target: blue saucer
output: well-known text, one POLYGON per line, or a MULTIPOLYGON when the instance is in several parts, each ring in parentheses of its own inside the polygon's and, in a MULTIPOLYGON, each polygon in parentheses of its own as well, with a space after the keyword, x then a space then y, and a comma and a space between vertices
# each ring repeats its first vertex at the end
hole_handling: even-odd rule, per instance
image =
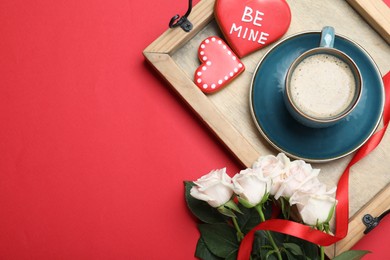
POLYGON ((295 35, 280 42, 269 51, 259 63, 252 80, 250 95, 250 105, 255 124, 266 140, 277 149, 285 153, 291 157, 305 160, 309 162, 325 162, 340 158, 353 152, 365 143, 375 131, 379 124, 382 116, 384 105, 384 88, 382 78, 376 65, 366 51, 356 43, 340 35, 336 35, 334 47, 344 52, 352 58, 360 69, 363 79, 363 92, 359 104, 349 116, 339 123, 327 128, 317 129, 306 127, 295 121, 286 110, 283 100, 283 92, 286 73, 291 63, 302 53, 319 45, 320 37, 320 32, 309 32, 295 35))

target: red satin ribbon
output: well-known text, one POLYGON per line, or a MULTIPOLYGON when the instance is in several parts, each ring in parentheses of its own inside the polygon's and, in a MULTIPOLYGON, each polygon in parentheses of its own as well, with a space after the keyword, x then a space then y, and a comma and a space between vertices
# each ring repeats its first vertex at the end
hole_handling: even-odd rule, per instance
POLYGON ((271 219, 261 223, 251 230, 244 238, 241 242, 237 259, 240 260, 246 260, 250 258, 255 232, 259 230, 266 230, 278 232, 294 236, 322 246, 328 246, 342 239, 346 236, 348 231, 349 209, 348 193, 349 171, 352 166, 372 151, 380 142, 386 130, 390 120, 390 71, 383 78, 385 89, 385 101, 383 117, 384 127, 378 131, 359 149, 346 168, 339 180, 337 187, 336 198, 338 201, 336 208, 336 230, 334 236, 325 233, 311 228, 311 227, 296 222, 280 219, 271 219))

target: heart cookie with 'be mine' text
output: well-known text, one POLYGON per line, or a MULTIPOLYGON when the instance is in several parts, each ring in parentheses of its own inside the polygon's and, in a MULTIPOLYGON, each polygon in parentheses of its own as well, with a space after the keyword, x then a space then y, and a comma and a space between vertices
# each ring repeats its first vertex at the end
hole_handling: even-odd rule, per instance
POLYGON ((216 36, 210 36, 201 42, 198 51, 198 57, 202 63, 195 72, 194 79, 196 85, 205 93, 212 93, 219 90, 225 86, 245 70, 244 64, 240 60, 223 40, 216 36))
POLYGON ((283 36, 287 31, 291 21, 291 14, 289 6, 285 0, 217 0, 214 9, 215 17, 221 30, 230 46, 237 55, 241 58, 251 53, 268 45, 283 36))

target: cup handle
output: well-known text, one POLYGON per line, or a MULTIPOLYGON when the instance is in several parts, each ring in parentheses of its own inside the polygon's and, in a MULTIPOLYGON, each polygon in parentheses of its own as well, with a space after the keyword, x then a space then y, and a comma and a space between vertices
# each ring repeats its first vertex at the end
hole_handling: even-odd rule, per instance
POLYGON ((323 27, 321 34, 320 47, 323 47, 332 48, 334 44, 335 35, 335 31, 333 27, 329 26, 323 27))

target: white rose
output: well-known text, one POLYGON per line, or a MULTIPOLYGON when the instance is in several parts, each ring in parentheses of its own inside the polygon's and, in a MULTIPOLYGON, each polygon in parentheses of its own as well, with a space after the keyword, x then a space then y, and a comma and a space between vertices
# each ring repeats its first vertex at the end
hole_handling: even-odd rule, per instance
POLYGON ((318 169, 312 169, 311 165, 306 163, 301 160, 297 160, 290 163, 284 175, 282 175, 281 183, 279 188, 275 195, 275 199, 279 199, 281 197, 290 198, 298 189, 304 185, 306 185, 306 189, 313 185, 313 186, 317 184, 317 180, 312 179, 317 178, 319 171, 318 169), (309 181, 313 180, 312 182, 309 181))
POLYGON ((290 196, 290 205, 294 205, 294 197, 297 196, 301 196, 305 194, 315 194, 319 195, 327 193, 325 184, 321 183, 317 176, 316 177, 310 178, 303 182, 301 186, 290 196))
POLYGON ((276 157, 272 155, 263 156, 259 157, 257 161, 253 164, 253 168, 255 169, 260 168, 262 171, 264 176, 268 177, 278 172, 280 172, 284 170, 286 163, 287 165, 286 160, 289 161, 289 159, 283 154, 281 153, 276 157))
POLYGON ((279 153, 276 157, 272 155, 263 156, 258 159, 253 165, 253 169, 261 169, 265 177, 270 177, 272 181, 272 185, 270 191, 270 195, 275 195, 279 188, 281 184, 287 176, 286 175, 286 169, 290 163, 289 159, 284 153, 279 153))
POLYGON ((307 196, 314 195, 325 195, 333 197, 335 197, 335 193, 337 188, 335 187, 327 191, 326 189, 326 185, 322 183, 317 179, 319 178, 314 178, 302 186, 290 197, 289 202, 291 206, 295 204, 305 204, 307 199, 307 196))
POLYGON ((212 207, 216 208, 221 206, 230 200, 233 194, 233 186, 231 182, 231 178, 226 174, 226 168, 222 168, 224 169, 214 170, 198 179, 197 181, 194 181, 195 186, 191 187, 190 193, 194 198, 205 201, 212 207))
POLYGON ((322 195, 314 194, 310 195, 306 194, 299 198, 295 198, 300 201, 296 203, 297 207, 302 219, 305 224, 315 226, 313 225, 329 222, 333 214, 335 205, 336 205, 337 201, 334 197, 327 194, 320 194, 322 195))
POLYGON ((271 179, 264 177, 262 172, 260 168, 254 169, 249 168, 242 171, 234 176, 232 180, 233 184, 234 193, 239 196, 240 200, 244 200, 245 206, 252 207, 256 206, 263 200, 264 196, 268 193, 271 186, 271 179))

